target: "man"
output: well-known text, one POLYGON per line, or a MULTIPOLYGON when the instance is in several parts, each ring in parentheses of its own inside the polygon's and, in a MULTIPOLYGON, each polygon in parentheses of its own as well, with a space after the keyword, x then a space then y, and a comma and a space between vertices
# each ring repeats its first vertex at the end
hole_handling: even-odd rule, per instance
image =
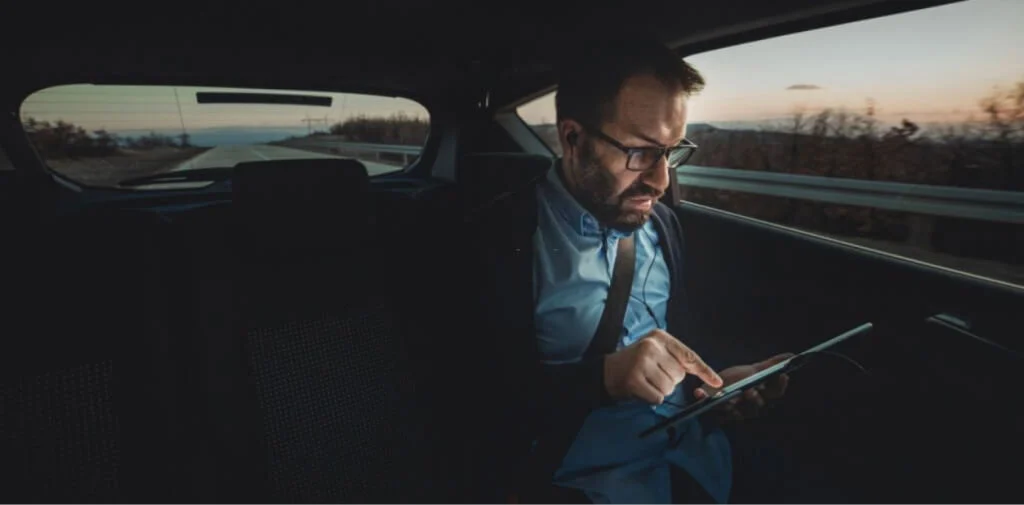
MULTIPOLYGON (((564 154, 559 162, 531 187, 498 201, 475 218, 482 243, 479 259, 491 268, 483 280, 493 300, 505 301, 480 308, 492 334, 507 345, 506 395, 537 424, 520 426, 519 435, 533 442, 527 464, 533 482, 552 486, 562 494, 534 493, 530 498, 545 501, 574 500, 565 490, 578 490, 591 502, 727 501, 731 484, 730 445, 716 422, 695 422, 640 440, 638 434, 686 404, 788 357, 782 354, 760 363, 714 371, 698 353, 710 336, 688 331, 682 279, 683 269, 700 267, 682 264, 682 228, 671 209, 658 201, 670 188, 670 171, 687 160, 697 147, 685 139, 688 97, 704 86, 701 75, 660 43, 634 40, 588 46, 563 67, 556 97, 559 140, 564 154), (591 353, 601 329, 619 254, 635 256, 624 317, 614 323, 614 349, 591 353)), ((717 422, 751 417, 768 400, 781 396, 787 382, 784 376, 759 392, 754 390, 718 413, 717 422)))

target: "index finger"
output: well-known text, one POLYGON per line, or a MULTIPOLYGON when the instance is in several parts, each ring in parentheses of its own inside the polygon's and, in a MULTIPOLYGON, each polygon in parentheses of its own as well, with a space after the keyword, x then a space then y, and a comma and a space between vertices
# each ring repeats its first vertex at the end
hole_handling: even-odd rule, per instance
POLYGON ((678 361, 685 371, 698 377, 710 386, 717 388, 721 387, 724 383, 720 376, 716 373, 692 350, 673 337, 666 340, 666 350, 678 361))

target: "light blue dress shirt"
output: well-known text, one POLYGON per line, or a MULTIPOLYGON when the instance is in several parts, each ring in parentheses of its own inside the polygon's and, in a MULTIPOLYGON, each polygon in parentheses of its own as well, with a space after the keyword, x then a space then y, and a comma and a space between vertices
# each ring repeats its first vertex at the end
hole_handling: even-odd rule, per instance
MULTIPOLYGON (((681 386, 660 405, 655 407, 636 400, 625 401, 594 411, 588 416, 555 476, 556 484, 583 490, 596 503, 642 502, 649 503, 670 503, 669 464, 680 466, 700 482, 714 499, 725 502, 732 484, 728 441, 720 431, 705 433, 697 422, 683 425, 672 440, 666 432, 641 440, 637 436, 640 431, 679 409, 670 403, 685 404, 681 386)), ((546 178, 537 186, 538 226, 534 236, 534 273, 535 323, 540 354, 546 363, 570 363, 581 359, 597 329, 609 288, 619 240, 624 237, 623 233, 604 227, 576 201, 563 184, 556 167, 549 170, 546 178)), ((670 286, 670 276, 654 224, 650 221, 635 232, 636 263, 632 290, 618 347, 628 346, 655 329, 665 329, 670 286)))

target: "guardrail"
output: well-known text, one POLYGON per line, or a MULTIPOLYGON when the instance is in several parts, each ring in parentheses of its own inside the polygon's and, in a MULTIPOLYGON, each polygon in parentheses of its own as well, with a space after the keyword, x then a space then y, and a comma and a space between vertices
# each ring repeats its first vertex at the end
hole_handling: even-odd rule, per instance
POLYGON ((829 203, 862 206, 921 214, 967 218, 1014 223, 1024 223, 1024 192, 1016 192, 862 180, 685 165, 677 169, 679 185, 739 191, 765 195, 819 201, 829 203))
POLYGON ((329 141, 331 140, 314 140, 310 142, 327 147, 336 147, 348 150, 357 151, 386 153, 393 154, 418 155, 422 148, 418 146, 379 144, 329 141))
MULTIPOLYGON (((955 217, 1024 224, 1024 192, 1016 192, 852 179, 685 165, 677 169, 679 185, 738 191, 764 195, 811 200, 829 203, 870 207, 928 215, 955 217)), ((416 146, 341 142, 324 139, 321 145, 356 151, 398 154, 410 156, 419 154, 421 148, 416 146)))
POLYGON ((408 165, 412 158, 419 155, 422 148, 418 146, 383 144, 364 143, 352 142, 344 142, 329 138, 320 138, 314 137, 303 140, 306 144, 338 151, 373 153, 376 155, 376 159, 380 162, 380 154, 388 154, 399 155, 402 157, 403 165, 408 165))

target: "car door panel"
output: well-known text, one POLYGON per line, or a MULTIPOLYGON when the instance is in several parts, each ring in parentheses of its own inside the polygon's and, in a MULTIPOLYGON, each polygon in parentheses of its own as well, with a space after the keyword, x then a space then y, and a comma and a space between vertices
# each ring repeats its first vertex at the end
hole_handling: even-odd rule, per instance
POLYGON ((1011 496, 1015 486, 1010 462, 1024 447, 1018 387, 1024 385, 1015 372, 1020 366, 1020 309, 1024 307, 1024 289, 952 272, 694 204, 676 206, 686 234, 686 270, 690 304, 699 334, 692 337, 706 350, 740 364, 785 351, 797 352, 864 321, 875 323, 872 333, 842 345, 839 350, 866 367, 870 375, 823 355, 793 375, 787 396, 774 414, 753 423, 758 436, 774 438, 796 461, 792 480, 820 473, 831 485, 832 494, 819 499, 843 497, 859 501, 989 501, 1011 496))

